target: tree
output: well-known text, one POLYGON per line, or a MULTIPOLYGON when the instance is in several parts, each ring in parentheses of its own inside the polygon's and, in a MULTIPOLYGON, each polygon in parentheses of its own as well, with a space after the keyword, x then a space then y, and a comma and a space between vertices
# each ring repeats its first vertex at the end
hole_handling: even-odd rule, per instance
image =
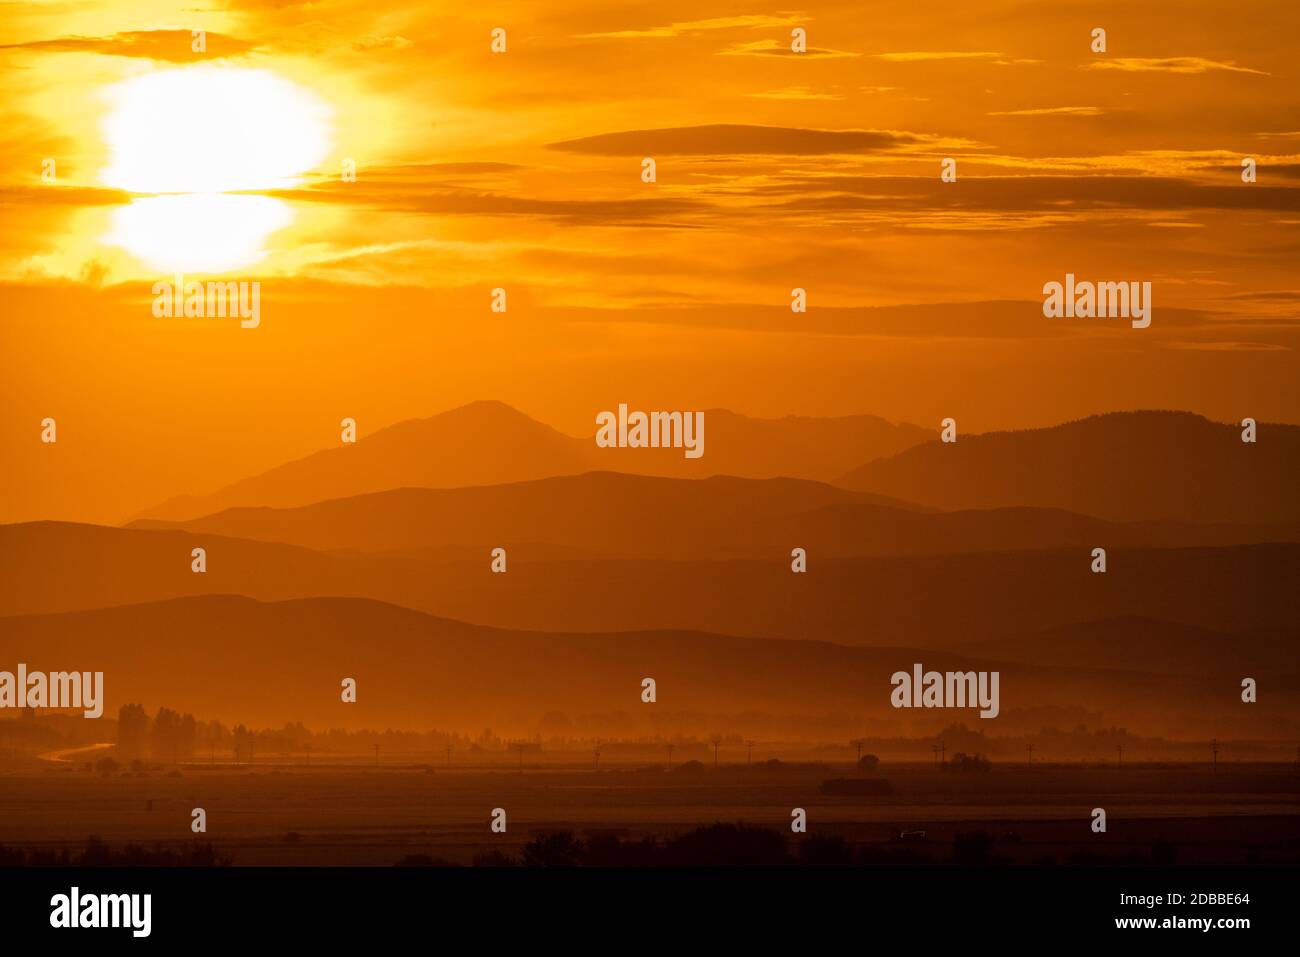
POLYGON ((120 768, 119 763, 111 757, 106 756, 95 762, 94 767, 97 773, 102 776, 107 777, 117 772, 120 768))
POLYGON ((187 713, 181 717, 177 735, 176 750, 176 757, 178 761, 188 761, 192 759, 198 737, 198 723, 192 714, 187 713))
POLYGON ((525 846, 523 853, 523 864, 529 867, 571 867, 579 864, 584 850, 582 842, 569 832, 558 832, 536 838, 525 846))
POLYGON ((119 709, 118 722, 118 742, 117 749, 121 758, 126 761, 140 759, 146 752, 150 734, 150 719, 142 706, 138 704, 126 704, 119 709))
POLYGON ((236 763, 240 762, 243 756, 251 753, 252 733, 241 723, 233 729, 232 736, 232 748, 236 763))
POLYGON ((153 758, 157 761, 168 763, 176 763, 176 754, 179 742, 181 717, 178 713, 163 706, 154 718, 151 737, 151 749, 153 758))
POLYGON ((957 752, 944 767, 944 771, 955 771, 961 773, 987 773, 991 768, 991 763, 988 758, 981 754, 969 755, 963 752, 957 752))

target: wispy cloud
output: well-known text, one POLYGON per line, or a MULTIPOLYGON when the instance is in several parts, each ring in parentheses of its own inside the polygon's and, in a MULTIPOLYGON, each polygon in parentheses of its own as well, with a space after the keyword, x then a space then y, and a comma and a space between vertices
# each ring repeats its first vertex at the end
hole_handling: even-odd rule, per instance
POLYGON ((50 52, 84 52, 115 56, 132 57, 171 62, 191 62, 207 58, 238 55, 252 50, 255 45, 233 37, 211 32, 205 34, 206 52, 196 54, 192 49, 193 36, 190 30, 154 30, 125 32, 104 36, 69 36, 52 39, 13 44, 0 45, 0 49, 14 49, 50 52))
POLYGON ((1223 297, 1228 300, 1259 301, 1289 301, 1300 302, 1300 290, 1278 290, 1276 291, 1255 291, 1240 293, 1223 297))
POLYGON ((990 111, 985 115, 994 116, 1035 116, 1058 115, 1091 116, 1102 115, 1105 111, 1098 107, 1092 106, 1063 106, 1061 107, 1041 108, 1001 111, 990 111))
POLYGON ((818 91, 806 86, 799 86, 782 89, 744 94, 748 97, 778 100, 839 100, 844 99, 844 95, 839 93, 824 91, 818 91))
POLYGON ((801 13, 775 15, 741 15, 671 23, 663 26, 581 34, 580 39, 666 38, 698 34, 708 31, 727 29, 751 29, 789 26, 805 22, 806 18, 801 13))
POLYGON ((875 54, 871 55, 875 58, 893 62, 915 62, 970 59, 995 59, 1004 58, 1004 54, 999 52, 979 51, 909 51, 875 54))
POLYGON ((713 125, 609 133, 549 144, 550 148, 567 152, 616 156, 690 155, 817 155, 884 151, 925 142, 927 138, 918 134, 894 131, 858 130, 830 130, 744 125, 717 124, 713 125))
POLYGON ((358 39, 353 45, 354 49, 360 51, 383 50, 405 50, 415 46, 412 40, 400 35, 387 35, 385 36, 365 36, 358 39))
POLYGON ((717 55, 736 56, 785 56, 805 58, 836 58, 859 57, 860 53, 827 48, 817 48, 809 47, 804 53, 794 53, 789 43, 773 39, 766 39, 743 43, 737 43, 719 51, 717 55))
POLYGON ((1128 72, 1164 72, 1186 74, 1199 74, 1214 71, 1236 72, 1268 76, 1266 72, 1239 66, 1231 61, 1218 61, 1197 57, 1168 57, 1166 58, 1110 58, 1097 60, 1089 64, 1089 69, 1102 70, 1114 70, 1128 72))

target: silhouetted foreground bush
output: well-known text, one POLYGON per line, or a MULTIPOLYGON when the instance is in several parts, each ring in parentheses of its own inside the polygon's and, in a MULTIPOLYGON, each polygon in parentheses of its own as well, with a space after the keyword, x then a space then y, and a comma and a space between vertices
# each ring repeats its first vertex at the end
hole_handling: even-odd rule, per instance
POLYGON ((65 848, 57 851, 38 848, 11 848, 0 844, 0 867, 56 867, 79 866, 102 867, 216 867, 231 865, 230 859, 219 856, 211 844, 194 844, 174 849, 155 845, 151 848, 135 844, 128 844, 119 848, 110 847, 96 837, 90 837, 81 852, 70 851, 65 848))
POLYGON ((987 757, 982 754, 968 755, 962 752, 956 752, 953 757, 941 765, 941 770, 945 772, 970 773, 988 773, 991 769, 991 763, 987 757))
POLYGON ((789 841, 781 831, 752 825, 717 823, 665 839, 624 840, 615 835, 595 835, 584 841, 570 832, 557 832, 537 837, 523 848, 521 860, 495 850, 474 859, 474 866, 585 867, 687 867, 710 866, 734 867, 773 866, 847 866, 872 863, 916 863, 916 854, 904 851, 900 859, 897 852, 859 853, 840 836, 801 836, 789 841))
MULTIPOLYGON (((1004 852, 1020 843, 1019 833, 957 832, 950 843, 903 842, 854 844, 837 835, 787 835, 783 830, 742 824, 717 823, 665 839, 649 837, 629 841, 616 834, 598 833, 582 839, 567 831, 541 835, 525 845, 519 858, 497 849, 481 854, 472 861, 475 867, 760 867, 779 866, 838 867, 976 867, 1011 866, 1017 862, 1004 852)), ((1173 859, 1175 851, 1166 845, 1155 845, 1149 855, 1132 847, 1119 856, 1105 855, 1090 859, 1076 858, 1068 862, 1078 864, 1144 866, 1163 864, 1173 859)), ((404 859, 403 864, 445 865, 422 855, 404 859)), ((1031 862, 1033 866, 1053 866, 1059 862, 1051 855, 1040 855, 1031 862)))

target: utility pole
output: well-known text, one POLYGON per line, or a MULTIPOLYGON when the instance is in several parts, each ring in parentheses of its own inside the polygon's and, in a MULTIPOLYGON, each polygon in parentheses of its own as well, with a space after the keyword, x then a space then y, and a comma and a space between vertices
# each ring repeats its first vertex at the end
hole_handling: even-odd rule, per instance
POLYGON ((597 739, 594 746, 593 751, 594 756, 593 771, 598 770, 598 763, 600 755, 600 749, 601 743, 599 739, 597 739))
POLYGON ((715 750, 715 770, 718 766, 718 755, 720 744, 722 740, 721 735, 715 734, 710 738, 715 750))
POLYGON ((1212 767, 1212 771, 1217 774, 1217 755, 1219 751, 1219 746, 1216 738, 1211 741, 1212 759, 1213 762, 1212 767))
POLYGON ((752 748, 755 742, 751 740, 746 740, 747 752, 747 765, 752 764, 752 748))
MULTIPOLYGON (((667 744, 668 766, 671 767, 672 763, 672 755, 674 750, 674 746, 671 742, 667 744)), ((1300 757, 1300 748, 1297 749, 1298 757, 1300 757)))

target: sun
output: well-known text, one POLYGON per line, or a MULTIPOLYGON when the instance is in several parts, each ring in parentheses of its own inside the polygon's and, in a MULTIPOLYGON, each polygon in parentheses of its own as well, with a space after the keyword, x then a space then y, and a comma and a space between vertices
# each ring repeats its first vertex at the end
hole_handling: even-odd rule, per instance
POLYGON ((203 193, 282 188, 297 184, 302 173, 315 167, 329 152, 331 109, 313 93, 270 71, 205 65, 147 73, 109 87, 105 94, 112 107, 102 126, 111 159, 100 177, 106 185, 138 193, 203 193))
POLYGON ((264 240, 293 220, 291 208, 280 200, 246 193, 293 187, 325 158, 331 147, 331 109, 312 92, 267 70, 200 66, 151 72, 119 83, 104 91, 111 108, 101 127, 110 158, 100 177, 105 185, 142 195, 114 211, 105 242, 120 247, 153 268, 170 271, 223 272, 251 264, 264 256, 264 240))

